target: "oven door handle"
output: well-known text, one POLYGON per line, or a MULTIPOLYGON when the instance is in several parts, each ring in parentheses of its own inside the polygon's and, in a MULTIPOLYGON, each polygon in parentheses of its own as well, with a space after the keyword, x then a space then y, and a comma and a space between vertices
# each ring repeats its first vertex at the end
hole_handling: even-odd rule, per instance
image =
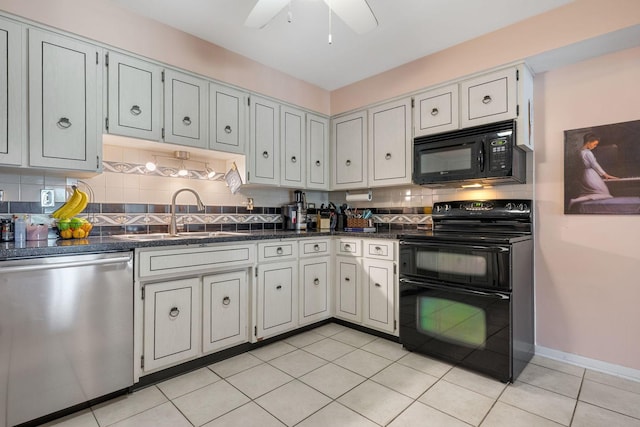
POLYGON ((501 246, 488 246, 484 245, 464 244, 455 244, 435 242, 418 242, 400 240, 399 245, 421 247, 437 248, 454 249, 467 250, 472 249, 477 250, 481 250, 489 252, 497 252, 502 253, 507 252, 511 249, 509 247, 501 246))
POLYGON ((510 295, 500 292, 486 292, 464 288, 461 288, 453 286, 448 286, 438 285, 431 283, 413 280, 405 278, 400 278, 399 282, 418 286, 419 287, 426 288, 460 294, 475 295, 485 297, 490 297, 502 300, 510 300, 510 295))

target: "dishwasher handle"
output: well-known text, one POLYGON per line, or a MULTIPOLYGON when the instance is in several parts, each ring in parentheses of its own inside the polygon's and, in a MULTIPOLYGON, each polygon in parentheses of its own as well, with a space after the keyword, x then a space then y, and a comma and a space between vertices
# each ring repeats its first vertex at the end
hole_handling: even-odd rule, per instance
POLYGON ((132 258, 130 254, 126 256, 82 261, 40 264, 26 265, 19 265, 7 267, 2 267, 0 264, 0 273, 4 274, 8 273, 12 273, 34 271, 39 271, 52 269, 88 266, 105 265, 122 263, 126 263, 130 262, 132 258))

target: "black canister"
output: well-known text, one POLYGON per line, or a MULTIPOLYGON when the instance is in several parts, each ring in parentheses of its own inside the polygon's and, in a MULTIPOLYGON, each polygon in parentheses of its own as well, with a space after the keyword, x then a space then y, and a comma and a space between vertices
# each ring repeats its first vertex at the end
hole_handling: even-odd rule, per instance
POLYGON ((9 242, 14 240, 14 234, 13 223, 11 219, 4 219, 0 220, 1 229, 0 240, 4 242, 9 242))

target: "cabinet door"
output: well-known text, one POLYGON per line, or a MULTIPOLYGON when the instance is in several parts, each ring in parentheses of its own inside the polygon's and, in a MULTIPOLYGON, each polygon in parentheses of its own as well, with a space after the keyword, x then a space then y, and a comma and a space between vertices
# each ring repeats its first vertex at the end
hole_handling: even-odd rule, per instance
POLYGON ((461 127, 468 127, 517 118, 517 70, 515 67, 486 74, 460 83, 461 97, 461 127))
POLYGON ((199 308, 200 301, 199 294, 199 287, 200 283, 198 278, 191 278, 144 285, 144 370, 148 371, 180 362, 196 356, 199 352, 198 344, 200 315, 199 308))
POLYGON ((280 107, 277 103, 255 96, 251 96, 250 119, 250 156, 248 180, 251 183, 256 183, 278 185, 280 181, 279 157, 280 153, 280 136, 279 127, 280 107))
POLYGON ((329 186, 329 121, 325 118, 307 113, 307 159, 306 163, 307 173, 306 188, 311 189, 328 190, 329 186))
POLYGON ((208 83, 202 79, 173 70, 166 69, 164 80, 164 124, 165 128, 164 139, 167 142, 201 148, 208 148, 208 116, 207 112, 208 104, 208 83))
POLYGON ((248 289, 247 270, 217 274, 203 277, 203 352, 210 352, 234 345, 243 343, 248 341, 248 313, 247 309, 248 303, 248 289))
POLYGON ((23 83, 22 74, 23 52, 22 39, 23 29, 19 24, 0 18, 0 164, 9 165, 22 165, 22 148, 24 139, 23 124, 23 83))
POLYGON ((367 156, 367 140, 366 136, 367 124, 367 115, 366 111, 362 111, 334 119, 332 127, 333 132, 332 139, 332 159, 333 163, 332 188, 337 189, 361 188, 367 186, 367 170, 366 166, 367 156))
POLYGON ((157 141, 161 139, 162 79, 162 68, 154 64, 114 52, 109 52, 108 59, 108 132, 112 134, 134 137, 157 141))
POLYGON ((213 83, 209 83, 209 116, 210 136, 209 149, 226 152, 242 154, 246 154, 245 133, 247 110, 247 94, 235 89, 213 83))
POLYGON ((330 299, 329 286, 328 282, 330 275, 329 269, 330 261, 330 257, 321 257, 300 261, 300 282, 299 290, 300 294, 299 321, 300 324, 305 324, 324 319, 330 317, 331 312, 329 303, 330 299))
POLYGON ((362 299, 360 282, 361 278, 361 260, 358 258, 342 257, 338 256, 335 262, 335 287, 335 316, 341 318, 354 322, 360 322, 361 318, 361 303, 362 299))
POLYGON ((98 63, 100 59, 100 49, 92 45, 73 39, 30 28, 29 33, 29 136, 30 144, 29 157, 31 166, 90 171, 96 172, 101 170, 100 154, 102 137, 101 114, 101 94, 102 68, 98 63))
POLYGON ((458 129, 459 127, 459 93, 457 84, 447 86, 416 95, 414 99, 414 137, 428 135, 458 129))
POLYGON ((280 161, 281 169, 281 185, 300 188, 304 188, 306 171, 305 164, 305 154, 306 138, 305 127, 306 123, 305 118, 305 113, 300 110, 283 106, 281 108, 281 157, 280 161))
POLYGON ((363 284, 364 292, 363 317, 362 321, 364 325, 380 330, 392 333, 395 333, 395 319, 394 314, 395 292, 394 269, 393 262, 366 259, 363 262, 364 277, 363 284))
POLYGON ((369 139, 368 174, 370 187, 411 183, 412 140, 411 133, 411 99, 406 99, 401 101, 385 104, 369 110, 369 139))
POLYGON ((257 318, 257 338, 259 339, 278 334, 293 329, 297 324, 297 261, 268 264, 259 264, 258 273, 257 318))

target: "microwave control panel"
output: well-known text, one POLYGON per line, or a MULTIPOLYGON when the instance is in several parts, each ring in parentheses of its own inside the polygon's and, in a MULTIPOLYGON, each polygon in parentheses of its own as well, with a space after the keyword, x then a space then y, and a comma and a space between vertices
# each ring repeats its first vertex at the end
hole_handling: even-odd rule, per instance
POLYGON ((488 144, 489 170, 493 172, 509 170, 511 169, 511 157, 512 153, 511 140, 506 137, 491 139, 488 144))

